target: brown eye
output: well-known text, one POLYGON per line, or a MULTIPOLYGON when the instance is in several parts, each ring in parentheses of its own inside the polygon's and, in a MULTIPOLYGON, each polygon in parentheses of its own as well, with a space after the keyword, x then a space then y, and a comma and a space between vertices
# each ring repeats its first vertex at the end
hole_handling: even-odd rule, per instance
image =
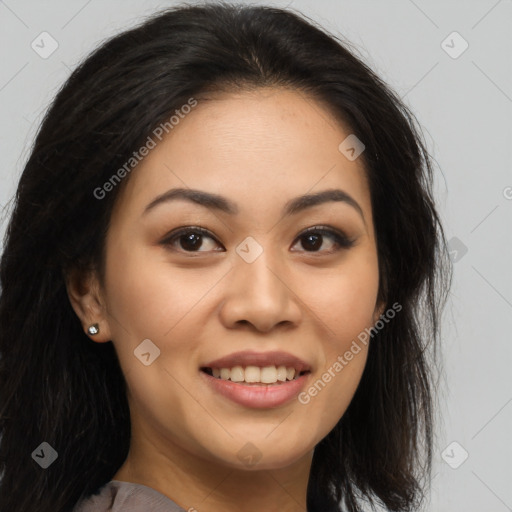
POLYGON ((185 235, 180 235, 179 240, 180 246, 186 250, 193 251, 197 250, 201 247, 202 243, 202 237, 205 235, 194 233, 190 233, 185 235))
POLYGON ((188 227, 174 232, 160 243, 170 247, 174 250, 186 252, 207 252, 212 250, 212 246, 218 245, 216 241, 207 230, 197 227, 188 227), (205 250, 199 250, 205 248, 205 250))
POLYGON ((302 233, 298 238, 306 252, 322 252, 331 253, 341 249, 342 248, 349 248, 353 246, 355 242, 355 240, 350 239, 343 233, 337 230, 320 227, 313 227, 302 233), (324 244, 326 238, 330 240, 330 243, 327 243, 328 248, 322 251, 321 250, 324 244))
MULTIPOLYGON (((181 228, 169 234, 161 243, 175 251, 187 253, 199 253, 224 250, 211 233, 203 228, 190 226, 191 227, 181 228)), ((303 251, 311 253, 324 253, 329 254, 337 251, 343 248, 348 249, 354 245, 355 240, 349 238, 343 233, 335 229, 320 227, 313 227, 303 232, 297 239, 301 244, 303 251)))

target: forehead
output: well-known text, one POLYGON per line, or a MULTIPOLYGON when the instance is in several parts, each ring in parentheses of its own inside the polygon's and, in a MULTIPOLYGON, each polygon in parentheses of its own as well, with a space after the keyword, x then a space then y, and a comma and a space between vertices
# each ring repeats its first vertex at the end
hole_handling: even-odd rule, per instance
POLYGON ((271 203, 284 203, 291 197, 334 187, 341 188, 357 199, 363 209, 371 210, 365 170, 361 159, 350 161, 339 149, 339 144, 351 134, 350 129, 332 115, 326 107, 305 94, 290 90, 269 88, 249 92, 217 94, 206 99, 198 98, 198 104, 187 114, 182 114, 173 126, 133 171, 116 207, 126 215, 141 214, 144 208, 156 195, 175 187, 200 189, 227 196, 240 204, 242 211, 252 203, 260 208, 271 203))

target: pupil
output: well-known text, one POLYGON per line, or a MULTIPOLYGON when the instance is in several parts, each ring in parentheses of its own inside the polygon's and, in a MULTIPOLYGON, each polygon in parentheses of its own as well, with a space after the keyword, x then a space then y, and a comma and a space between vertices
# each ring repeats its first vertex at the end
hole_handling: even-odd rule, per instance
POLYGON ((182 242, 181 244, 184 249, 193 250, 199 248, 201 245, 201 239, 200 241, 201 236, 193 233, 192 233, 188 235, 182 235, 182 242))
POLYGON ((311 249, 312 248, 314 250, 319 248, 320 246, 321 248, 321 243, 322 235, 321 235, 309 234, 311 235, 306 235, 306 239, 308 242, 306 243, 309 243, 309 241, 313 240, 311 249))

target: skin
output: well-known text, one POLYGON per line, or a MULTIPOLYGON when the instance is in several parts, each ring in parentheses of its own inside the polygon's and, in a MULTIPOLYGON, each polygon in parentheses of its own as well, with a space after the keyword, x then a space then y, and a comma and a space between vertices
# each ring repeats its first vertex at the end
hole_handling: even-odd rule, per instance
POLYGON ((314 447, 339 421, 352 399, 367 360, 366 346, 306 405, 294 400, 276 408, 254 409, 239 405, 215 393, 200 377, 200 365, 239 350, 288 351, 308 362, 312 368, 305 390, 342 356, 361 332, 373 325, 385 308, 377 302, 379 272, 370 196, 362 160, 349 161, 337 148, 351 132, 316 101, 291 90, 268 88, 250 92, 226 93, 201 101, 145 158, 131 174, 115 206, 107 236, 106 279, 102 286, 94 274, 76 276, 67 283, 70 300, 84 327, 99 322, 100 333, 89 338, 98 343, 113 341, 127 382, 132 425, 132 439, 128 457, 113 479, 144 484, 162 493, 186 509, 214 512, 277 510, 290 512, 306 510, 306 492, 314 447), (158 205, 143 215, 145 207, 159 194, 176 187, 193 188, 221 195, 238 204, 239 214, 232 215, 180 199, 158 205), (364 218, 349 203, 329 201, 285 218, 280 211, 289 199, 331 188, 344 190, 360 205, 364 218), (215 237, 202 236, 202 244, 196 252, 184 249, 179 237, 167 245, 161 243, 171 231, 184 226, 202 226, 215 237), (316 246, 300 235, 307 228, 327 225, 344 232, 356 241, 351 248, 338 247, 331 235, 321 236, 316 246), (264 251, 252 264, 243 260, 234 249, 250 235, 264 251), (160 349, 160 356, 146 367, 134 355, 134 349, 147 338, 160 349), (250 441, 262 458, 252 467, 236 455, 250 441))

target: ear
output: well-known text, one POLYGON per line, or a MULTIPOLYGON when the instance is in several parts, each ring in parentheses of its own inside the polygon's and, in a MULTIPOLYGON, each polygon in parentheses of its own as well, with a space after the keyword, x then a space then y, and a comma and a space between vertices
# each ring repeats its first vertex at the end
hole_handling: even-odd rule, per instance
POLYGON ((380 316, 384 313, 386 308, 386 304, 383 300, 377 303, 374 313, 373 320, 374 325, 378 320, 379 320, 380 316))
POLYGON ((65 275, 65 280, 67 292, 70 302, 75 312, 82 324, 84 330, 87 335, 93 341, 102 343, 111 341, 111 332, 108 320, 108 315, 101 287, 95 272, 91 271, 80 271, 76 269, 69 272, 65 275), (88 330, 89 326, 96 323, 100 326, 98 334, 94 335, 89 334, 88 330))

